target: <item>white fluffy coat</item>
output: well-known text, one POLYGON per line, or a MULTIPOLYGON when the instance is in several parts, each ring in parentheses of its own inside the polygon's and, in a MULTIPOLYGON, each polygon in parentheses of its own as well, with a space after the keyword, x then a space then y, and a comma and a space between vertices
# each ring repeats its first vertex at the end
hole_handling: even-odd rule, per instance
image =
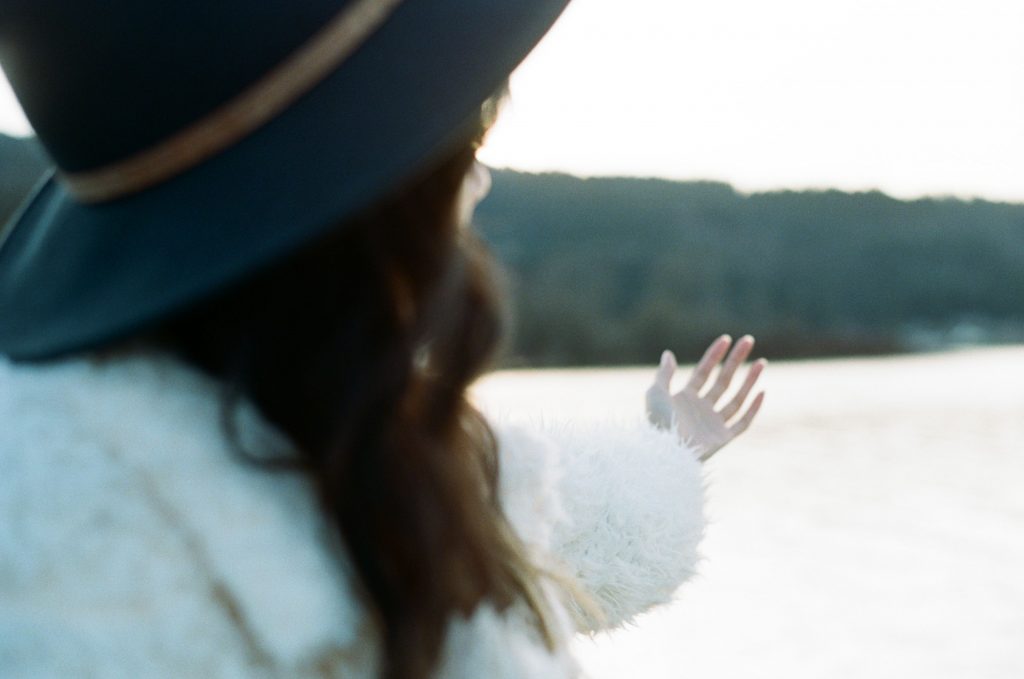
MULTIPOLYGON (((217 385, 167 357, 139 355, 111 360, 74 359, 40 366, 13 365, 0 359, 0 675, 9 679, 88 677, 100 679, 159 677, 222 679, 342 677, 360 679, 376 675, 377 634, 353 587, 354 575, 342 549, 318 513, 308 485, 298 476, 267 473, 239 463, 222 434, 217 385)), ((634 427, 547 427, 539 433, 499 425, 502 501, 510 520, 540 562, 558 564, 595 598, 603 615, 584 619, 583 628, 622 624, 643 610, 665 602, 694 569, 703 528, 701 471, 692 454, 669 435, 638 424, 634 427)), ((483 604, 469 619, 452 619, 437 677, 445 679, 563 679, 577 674, 566 645, 550 654, 539 641, 520 605, 502 612, 483 604)), ((249 409, 240 422, 245 444, 264 447, 288 444, 249 409)), ((573 632, 568 611, 560 605, 557 623, 566 642, 573 632)))

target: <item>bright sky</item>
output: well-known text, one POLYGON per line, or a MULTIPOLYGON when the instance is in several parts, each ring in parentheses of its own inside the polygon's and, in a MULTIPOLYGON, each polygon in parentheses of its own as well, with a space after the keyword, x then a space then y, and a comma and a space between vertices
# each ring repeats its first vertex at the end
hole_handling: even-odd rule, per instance
MULTIPOLYGON (((532 170, 561 170, 583 175, 619 174, 726 180, 745 190, 812 187, 879 188, 895 195, 948 194, 1024 202, 1024 3, 1019 0, 773 0, 574 0, 566 15, 512 79, 512 99, 482 155, 489 164, 532 170)), ((4 83, 0 85, 0 130, 25 132, 27 128, 14 109, 4 83)))

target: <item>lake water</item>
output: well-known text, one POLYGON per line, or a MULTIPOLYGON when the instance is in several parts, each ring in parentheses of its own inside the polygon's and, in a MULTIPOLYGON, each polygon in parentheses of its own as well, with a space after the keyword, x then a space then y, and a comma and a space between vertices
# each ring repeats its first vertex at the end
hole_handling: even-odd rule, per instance
MULTIPOLYGON (((634 628, 578 641, 578 653, 592 679, 738 679, 1021 679, 1024 675, 1024 348, 1014 347, 892 358, 772 363, 763 381, 769 394, 760 418, 746 435, 707 463, 710 525, 703 547, 702 575, 679 590, 677 603, 642 617, 634 628)), ((639 414, 651 370, 507 371, 487 378, 477 390, 484 407, 518 418, 567 416, 578 420, 639 414)))

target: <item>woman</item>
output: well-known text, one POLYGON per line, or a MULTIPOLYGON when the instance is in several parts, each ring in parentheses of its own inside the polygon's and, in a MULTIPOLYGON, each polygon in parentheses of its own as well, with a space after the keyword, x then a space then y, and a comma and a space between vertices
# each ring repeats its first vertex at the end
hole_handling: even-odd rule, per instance
POLYGON ((670 394, 674 359, 666 353, 648 397, 649 418, 663 428, 530 432, 505 427, 495 435, 467 401, 466 388, 485 368, 500 334, 486 258, 466 223, 487 182, 473 155, 491 116, 487 99, 562 9, 556 0, 531 0, 497 8, 495 3, 433 0, 215 4, 192 7, 68 0, 46 6, 15 2, 0 38, 0 58, 34 126, 59 167, 20 212, 0 250, 0 461, 0 672, 6 677, 567 677, 576 674, 566 643, 573 632, 620 624, 661 602, 692 572, 702 527, 700 462, 748 426, 761 397, 737 419, 762 368, 755 363, 737 396, 717 411, 716 404, 752 348, 752 340, 715 342, 684 390, 670 394), (719 375, 703 397, 700 390, 720 362, 719 375))

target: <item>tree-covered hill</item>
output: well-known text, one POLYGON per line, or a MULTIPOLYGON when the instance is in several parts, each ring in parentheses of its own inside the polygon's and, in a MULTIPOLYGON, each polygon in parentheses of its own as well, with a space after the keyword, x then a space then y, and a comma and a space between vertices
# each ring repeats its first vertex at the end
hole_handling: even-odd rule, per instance
POLYGON ((583 179, 567 176, 495 172, 493 191, 477 213, 480 227, 509 272, 517 331, 511 349, 512 359, 534 364, 611 364, 655 361, 662 347, 673 347, 692 360, 709 340, 721 332, 757 334, 766 355, 780 357, 910 350, 955 340, 1024 340, 1024 206, 950 199, 896 200, 878 192, 850 194, 836 191, 741 194, 721 183, 682 183, 645 179, 583 179))
POLYGON ((33 139, 15 138, 0 133, 0 227, 33 186, 47 166, 45 155, 33 139))

